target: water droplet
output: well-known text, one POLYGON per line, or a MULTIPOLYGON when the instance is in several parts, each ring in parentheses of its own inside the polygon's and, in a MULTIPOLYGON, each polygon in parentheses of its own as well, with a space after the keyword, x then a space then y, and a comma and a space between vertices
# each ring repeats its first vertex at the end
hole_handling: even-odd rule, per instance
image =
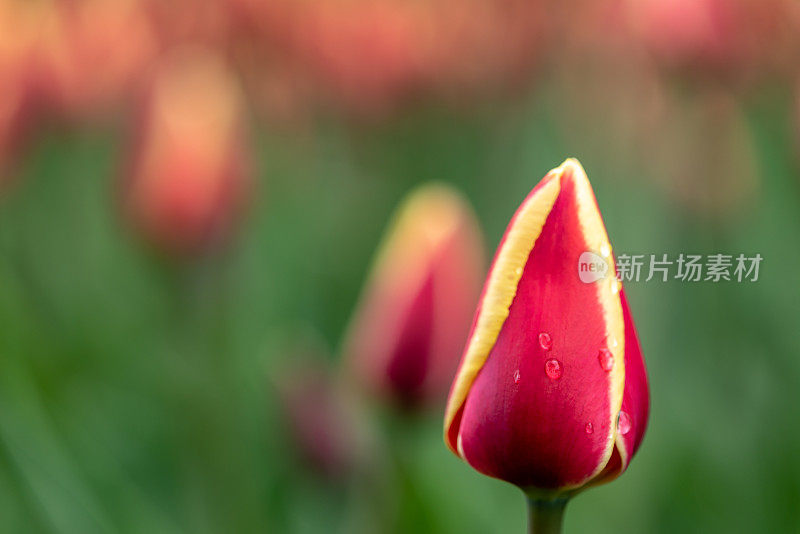
POLYGON ((545 362, 545 371, 548 377, 552 380, 557 380, 561 377, 562 373, 562 365, 558 360, 554 359, 550 359, 545 362))
POLYGON ((518 267, 515 269, 515 273, 518 275, 521 275, 523 271, 522 267, 518 267))
POLYGON ((613 355, 609 349, 601 348, 598 354, 598 361, 602 369, 607 372, 611 371, 614 365, 614 359, 613 355))
POLYGON ((608 244, 603 244, 600 249, 601 256, 605 257, 609 256, 610 252, 610 248, 608 244))
POLYGON ((618 420, 617 424, 619 433, 623 435, 627 434, 631 430, 632 422, 630 417, 625 411, 620 411, 618 416, 618 420))
POLYGON ((586 434, 592 434, 593 432, 593 425, 591 422, 587 422, 585 426, 585 430, 586 434))
POLYGON ((520 372, 519 370, 515 370, 513 376, 515 385, 516 383, 517 385, 520 381, 521 377, 520 372))
POLYGON ((612 347, 617 347, 618 345, 618 340, 617 342, 616 338, 613 338, 611 344, 612 347))
POLYGON ((612 294, 616 294, 618 293, 620 289, 620 285, 619 281, 615 278, 612 278, 611 286, 611 290, 612 294))
POLYGON ((544 333, 544 332, 539 334, 538 338, 541 348, 545 350, 549 350, 552 346, 552 341, 551 337, 548 333, 544 333))

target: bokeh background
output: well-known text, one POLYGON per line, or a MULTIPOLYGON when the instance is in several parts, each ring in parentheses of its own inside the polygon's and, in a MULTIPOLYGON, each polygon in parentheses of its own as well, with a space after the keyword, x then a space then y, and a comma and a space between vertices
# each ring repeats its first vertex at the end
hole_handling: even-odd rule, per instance
POLYGON ((649 431, 631 467, 619 480, 576 497, 567 510, 566 532, 800 532, 800 166, 800 5, 796 0, 179 0, 0 0, 0 531, 12 533, 522 532, 525 524, 524 498, 515 487, 481 476, 448 452, 441 438, 442 401, 404 408, 355 385, 343 341, 382 236, 400 200, 417 185, 436 180, 458 188, 476 211, 487 256, 493 252, 515 208, 542 176, 569 156, 578 156, 591 178, 616 253, 763 255, 758 282, 642 282, 625 284, 649 369, 652 403, 649 431))

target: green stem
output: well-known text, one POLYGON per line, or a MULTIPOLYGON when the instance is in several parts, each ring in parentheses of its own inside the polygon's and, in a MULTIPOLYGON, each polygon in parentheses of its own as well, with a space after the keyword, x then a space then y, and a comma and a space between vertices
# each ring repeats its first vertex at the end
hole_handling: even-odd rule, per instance
POLYGON ((559 534, 562 530, 563 515, 568 500, 563 498, 552 500, 544 500, 527 497, 529 516, 529 534, 559 534))

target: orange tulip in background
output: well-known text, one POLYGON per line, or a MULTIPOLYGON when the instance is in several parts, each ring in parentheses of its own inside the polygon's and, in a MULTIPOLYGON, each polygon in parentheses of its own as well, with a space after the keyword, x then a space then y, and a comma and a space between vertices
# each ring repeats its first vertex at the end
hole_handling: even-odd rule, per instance
POLYGON ((40 52, 41 56, 41 87, 52 110, 72 119, 97 116, 130 101, 131 95, 158 56, 159 49, 152 23, 139 0, 81 0, 70 2, 61 0, 52 2, 42 20, 40 52))
POLYGON ((466 1, 436 0, 429 2, 399 2, 395 0, 306 1, 280 0, 261 2, 254 0, 232 0, 238 18, 257 35, 257 39, 284 60, 288 58, 313 89, 311 93, 317 99, 359 116, 382 116, 404 104, 420 99, 443 98, 447 101, 459 103, 477 95, 495 93, 527 82, 541 54, 546 17, 542 1, 527 2, 519 0, 466 1))
POLYGON ((196 252, 218 244, 226 238, 239 215, 250 181, 250 168, 241 89, 223 58, 205 50, 193 49, 179 51, 166 59, 157 71, 137 113, 130 165, 123 187, 124 206, 132 222, 144 236, 159 248, 178 253, 196 252))
POLYGON ((735 79, 752 79, 792 67, 798 56, 796 48, 798 41, 797 26, 799 13, 797 3, 790 0, 627 0, 632 23, 643 43, 657 58, 669 67, 691 70, 702 76, 712 74, 735 79))

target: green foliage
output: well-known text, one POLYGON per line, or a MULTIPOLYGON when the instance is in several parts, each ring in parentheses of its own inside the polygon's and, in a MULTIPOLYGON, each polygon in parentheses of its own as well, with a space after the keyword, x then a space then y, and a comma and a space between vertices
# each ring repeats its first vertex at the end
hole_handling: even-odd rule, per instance
POLYGON ((117 211, 118 140, 112 132, 53 133, 38 142, 17 183, 0 202, 0 532, 128 533, 319 532, 523 532, 526 512, 522 493, 506 484, 483 477, 451 455, 442 444, 439 412, 412 422, 371 418, 387 448, 372 475, 342 485, 317 479, 300 463, 285 435, 269 374, 287 358, 273 339, 308 328, 319 333, 335 354, 377 241, 395 203, 413 185, 431 179, 448 181, 466 191, 484 227, 488 250, 493 250, 518 202, 545 173, 571 154, 580 158, 592 180, 617 252, 762 254, 764 261, 758 283, 634 283, 627 286, 649 370, 652 394, 651 423, 643 445, 627 473, 616 482, 581 494, 568 506, 566 532, 796 532, 800 521, 799 307, 800 183, 782 113, 776 105, 752 103, 747 117, 758 144, 758 194, 731 213, 710 215, 690 210, 657 192, 645 156, 631 162, 630 153, 606 153, 599 134, 584 153, 571 153, 572 142, 552 128, 559 113, 538 101, 517 108, 460 118, 430 109, 377 128, 320 124, 308 138, 264 131, 259 136, 259 187, 239 236, 224 254, 193 263, 171 263, 155 257, 130 234, 117 211))

